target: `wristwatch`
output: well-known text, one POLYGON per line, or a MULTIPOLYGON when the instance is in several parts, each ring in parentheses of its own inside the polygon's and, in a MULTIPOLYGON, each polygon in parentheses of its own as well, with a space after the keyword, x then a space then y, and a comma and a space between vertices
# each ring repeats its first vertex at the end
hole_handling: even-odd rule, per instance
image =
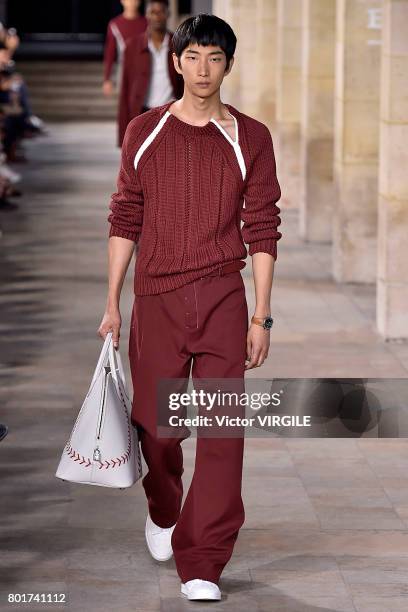
POLYGON ((273 324, 273 318, 269 315, 268 315, 264 318, 263 318, 252 316, 251 321, 251 322, 261 326, 265 329, 267 330, 271 329, 271 328, 273 324))

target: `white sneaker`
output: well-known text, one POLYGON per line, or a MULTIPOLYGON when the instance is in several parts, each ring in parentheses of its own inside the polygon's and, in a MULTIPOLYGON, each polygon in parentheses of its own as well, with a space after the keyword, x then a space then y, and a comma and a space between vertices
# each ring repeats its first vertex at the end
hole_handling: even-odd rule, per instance
POLYGON ((145 533, 146 541, 149 551, 153 558, 159 561, 167 561, 172 557, 173 553, 171 542, 171 536, 176 524, 169 528, 163 528, 155 524, 152 520, 148 513, 145 528, 145 533))
POLYGON ((194 579, 181 584, 181 593, 190 600, 221 600, 221 592, 217 584, 206 580, 198 579, 194 579))
POLYGON ((0 167, 0 176, 1 176, 9 180, 12 185, 16 184, 21 181, 22 177, 21 174, 15 172, 5 164, 1 164, 0 167))

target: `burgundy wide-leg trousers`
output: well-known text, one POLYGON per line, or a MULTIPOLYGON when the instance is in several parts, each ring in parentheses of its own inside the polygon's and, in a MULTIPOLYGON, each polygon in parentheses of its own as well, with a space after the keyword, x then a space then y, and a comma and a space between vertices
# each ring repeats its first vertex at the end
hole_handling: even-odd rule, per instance
POLYGON ((137 427, 142 453, 149 470, 142 479, 151 519, 161 527, 169 527, 177 523, 172 535, 172 546, 177 570, 182 582, 198 578, 218 583, 221 574, 232 554, 234 545, 245 518, 244 506, 241 495, 244 437, 197 437, 194 475, 183 505, 183 456, 181 443, 191 432, 183 437, 162 437, 157 434, 157 387, 159 379, 184 378, 188 380, 191 372, 194 388, 201 378, 225 378, 244 379, 248 322, 248 310, 243 279, 239 270, 218 276, 208 275, 174 290, 156 295, 135 296, 131 320, 129 355, 133 386, 132 422, 137 427))

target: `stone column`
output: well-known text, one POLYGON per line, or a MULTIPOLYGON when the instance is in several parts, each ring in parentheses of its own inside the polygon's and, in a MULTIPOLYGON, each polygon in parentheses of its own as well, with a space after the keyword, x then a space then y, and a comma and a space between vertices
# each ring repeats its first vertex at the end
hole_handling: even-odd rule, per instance
POLYGON ((169 9, 170 13, 168 21, 168 28, 173 31, 176 29, 180 22, 179 16, 178 13, 178 5, 177 0, 169 0, 169 9))
POLYGON ((256 83, 257 99, 256 117, 261 121, 269 125, 273 124, 276 120, 276 67, 277 45, 276 35, 277 29, 277 4, 276 0, 256 0, 255 7, 256 26, 255 55, 256 83))
POLYGON ((212 9, 212 0, 192 0, 192 5, 191 7, 192 15, 195 15, 199 13, 211 13, 212 9))
POLYGON ((256 3, 248 2, 248 0, 240 0, 239 5, 239 14, 238 33, 236 33, 238 40, 236 58, 239 66, 240 78, 240 91, 239 102, 241 106, 241 111, 252 116, 256 116, 258 107, 257 74, 256 66, 257 62, 256 53, 256 43, 258 36, 256 14, 256 3))
POLYGON ((334 187, 333 176, 334 97, 335 27, 336 0, 305 0, 303 5, 302 36, 301 124, 300 193, 300 234, 305 240, 331 241, 334 187))
POLYGON ((240 56, 241 52, 240 48, 242 38, 240 28, 240 9, 242 0, 213 0, 213 14, 225 20, 233 29, 238 41, 234 65, 230 74, 226 76, 221 87, 221 101, 231 104, 241 110, 241 63, 240 56))
POLYGON ((287 207, 298 208, 299 204, 300 138, 301 58, 301 30, 302 0, 277 0, 277 58, 276 107, 276 117, 278 124, 278 133, 275 141, 278 149, 278 158, 282 160, 279 166, 279 178, 282 190, 282 196, 280 202, 281 207, 287 207))
POLYGON ((381 0, 337 0, 336 35, 335 120, 334 170, 336 193, 333 220, 333 273, 336 281, 373 283, 376 277, 377 243, 378 157, 379 115, 381 19, 381 0))
POLYGON ((225 2, 221 0, 212 0, 212 14, 213 14, 223 19, 225 19, 225 8, 228 3, 229 5, 229 0, 225 2))
POLYGON ((408 14, 408 0, 385 0, 383 19, 383 38, 381 64, 380 143, 378 216, 379 224, 378 230, 377 323, 380 332, 384 338, 408 338, 408 147, 408 38, 407 34, 408 14))

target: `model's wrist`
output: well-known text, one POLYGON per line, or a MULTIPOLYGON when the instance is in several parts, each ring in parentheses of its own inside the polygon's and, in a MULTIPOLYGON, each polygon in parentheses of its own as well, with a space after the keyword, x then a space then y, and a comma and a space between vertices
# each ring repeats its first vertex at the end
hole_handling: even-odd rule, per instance
POLYGON ((253 314, 253 316, 261 318, 264 318, 268 316, 271 316, 271 308, 265 306, 263 307, 256 308, 253 314))
POLYGON ((106 306, 106 310, 109 311, 113 311, 119 309, 119 301, 120 303, 119 297, 111 297, 109 296, 107 300, 106 306))

